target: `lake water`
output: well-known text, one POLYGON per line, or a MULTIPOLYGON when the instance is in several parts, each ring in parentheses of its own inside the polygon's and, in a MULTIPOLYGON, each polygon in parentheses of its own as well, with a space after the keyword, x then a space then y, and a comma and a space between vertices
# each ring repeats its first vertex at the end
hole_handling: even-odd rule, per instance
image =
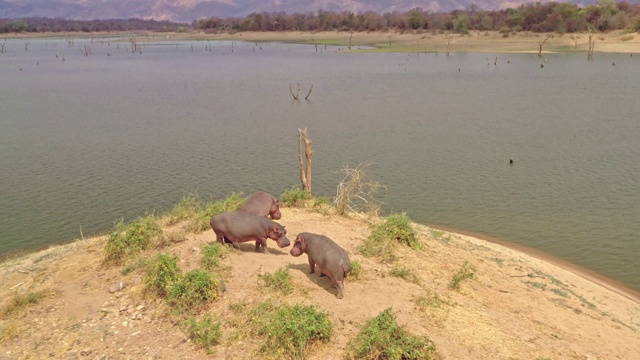
POLYGON ((66 39, 8 39, 0 63, 0 256, 109 231, 117 219, 129 221, 150 211, 165 212, 190 192, 221 198, 236 190, 248 194, 261 189, 277 195, 299 183, 297 156, 297 128, 308 127, 313 146, 313 191, 316 195, 333 196, 343 164, 372 163, 369 174, 388 187, 382 199, 385 213, 405 212, 417 222, 482 234, 547 252, 640 290, 640 100, 640 55, 595 53, 594 61, 588 62, 585 54, 550 54, 541 59, 535 54, 344 54, 336 48, 274 43, 259 44, 218 41, 145 43, 141 53, 132 54, 126 42, 75 39, 72 47, 66 39), (295 91, 299 82, 301 98, 313 84, 310 100, 294 101, 289 90, 290 83, 295 91), (92 54, 83 55, 86 45, 92 54))

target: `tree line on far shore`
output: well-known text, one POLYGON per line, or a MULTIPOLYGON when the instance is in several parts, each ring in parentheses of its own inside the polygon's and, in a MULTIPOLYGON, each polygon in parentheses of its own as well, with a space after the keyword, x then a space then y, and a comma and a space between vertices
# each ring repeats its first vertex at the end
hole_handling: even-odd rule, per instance
POLYGON ((208 32, 264 31, 366 31, 446 31, 465 35, 471 31, 498 31, 506 34, 521 31, 568 33, 590 31, 626 30, 632 32, 640 32, 640 6, 623 1, 617 3, 613 0, 601 0, 597 5, 579 6, 575 4, 555 2, 545 3, 536 2, 509 9, 486 11, 473 4, 467 10, 455 10, 449 13, 432 13, 417 7, 407 12, 393 12, 381 14, 371 11, 356 13, 349 11, 339 12, 323 11, 289 14, 284 12, 270 13, 264 12, 251 14, 245 17, 227 18, 211 17, 197 20, 189 24, 162 21, 135 19, 72 20, 44 18, 0 19, 0 33, 21 32, 86 32, 131 31, 179 32, 193 29, 208 32))
POLYGON ((386 31, 390 30, 403 31, 448 31, 465 35, 471 31, 499 31, 505 33, 522 31, 567 33, 589 31, 629 30, 635 32, 640 31, 640 6, 623 1, 617 3, 613 0, 601 0, 599 4, 581 7, 575 4, 554 2, 546 3, 537 2, 503 10, 487 11, 481 10, 474 4, 466 10, 455 10, 449 13, 431 13, 420 8, 415 8, 407 12, 395 12, 380 14, 370 11, 359 13, 347 11, 339 13, 324 11, 313 13, 303 13, 287 14, 283 12, 273 13, 254 13, 242 18, 223 18, 214 17, 193 21, 193 29, 213 32, 220 31, 287 31, 291 30, 312 31, 386 31))

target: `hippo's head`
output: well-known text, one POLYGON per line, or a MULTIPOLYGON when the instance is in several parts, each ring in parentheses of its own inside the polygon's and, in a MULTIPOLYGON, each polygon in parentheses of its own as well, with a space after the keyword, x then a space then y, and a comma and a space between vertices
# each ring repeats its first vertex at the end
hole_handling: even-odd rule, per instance
POLYGON ((281 249, 290 245, 290 241, 289 240, 286 236, 286 229, 281 225, 276 223, 276 224, 269 228, 269 238, 270 238, 276 241, 277 244, 281 249))
POLYGON ((302 236, 298 235, 295 240, 292 248, 289 253, 293 256, 297 257, 305 253, 306 247, 306 246, 304 242, 304 238, 302 236))
POLYGON ((272 219, 277 220, 281 218, 281 213, 279 209, 279 201, 276 199, 274 199, 274 201, 271 206, 269 214, 272 219))

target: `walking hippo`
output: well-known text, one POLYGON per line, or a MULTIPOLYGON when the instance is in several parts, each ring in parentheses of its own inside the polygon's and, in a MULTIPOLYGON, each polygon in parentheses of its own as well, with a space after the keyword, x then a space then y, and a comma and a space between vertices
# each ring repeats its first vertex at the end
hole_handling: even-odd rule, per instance
POLYGON ((344 280, 350 272, 350 260, 347 252, 327 236, 309 233, 299 233, 289 254, 297 257, 305 253, 307 254, 310 267, 310 274, 315 273, 315 264, 320 268, 321 276, 326 275, 331 278, 332 284, 337 290, 337 298, 342 299, 343 297, 344 280))
POLYGON ((265 192, 257 192, 247 198, 247 200, 240 206, 239 210, 245 212, 255 214, 266 217, 270 216, 272 219, 277 220, 281 218, 281 213, 279 209, 279 201, 273 196, 265 192))
POLYGON ((212 228, 216 235, 218 242, 224 243, 226 239, 230 240, 236 248, 238 243, 252 241, 256 241, 255 250, 259 251, 262 245, 262 253, 269 253, 267 246, 267 239, 272 239, 276 241, 277 245, 281 248, 289 246, 290 242, 286 235, 286 230, 283 226, 265 217, 258 215, 240 211, 232 211, 219 214, 212 217, 210 223, 212 228))

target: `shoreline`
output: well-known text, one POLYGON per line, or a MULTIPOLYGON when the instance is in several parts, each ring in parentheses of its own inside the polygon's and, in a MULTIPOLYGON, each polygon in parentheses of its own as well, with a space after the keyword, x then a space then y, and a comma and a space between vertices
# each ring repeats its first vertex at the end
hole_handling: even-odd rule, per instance
POLYGON ((584 279, 618 294, 628 299, 640 304, 640 291, 636 290, 621 282, 613 279, 577 264, 537 249, 531 248, 521 244, 479 233, 446 227, 427 225, 423 225, 430 228, 439 229, 446 231, 452 234, 468 236, 491 244, 495 244, 503 247, 529 256, 572 273, 584 279))
MULTIPOLYGON (((44 38, 57 37, 64 38, 70 36, 86 38, 96 38, 114 36, 130 36, 134 34, 144 40, 144 38, 160 41, 209 41, 214 40, 260 42, 276 42, 306 44, 319 46, 323 45, 342 46, 348 48, 340 50, 347 52, 451 53, 538 53, 543 42, 541 53, 582 53, 586 54, 589 46, 588 33, 535 33, 531 32, 503 33, 495 31, 473 31, 468 34, 456 34, 442 33, 426 30, 407 32, 388 31, 370 32, 352 32, 330 31, 308 32, 298 31, 250 32, 232 32, 206 33, 202 31, 170 32, 155 32, 147 31, 129 32, 101 32, 95 33, 81 32, 59 33, 12 33, 4 34, 3 38, 10 39, 44 38)), ((629 54, 640 53, 640 33, 633 33, 622 30, 618 30, 593 34, 595 43, 594 53, 622 53, 629 54)))

